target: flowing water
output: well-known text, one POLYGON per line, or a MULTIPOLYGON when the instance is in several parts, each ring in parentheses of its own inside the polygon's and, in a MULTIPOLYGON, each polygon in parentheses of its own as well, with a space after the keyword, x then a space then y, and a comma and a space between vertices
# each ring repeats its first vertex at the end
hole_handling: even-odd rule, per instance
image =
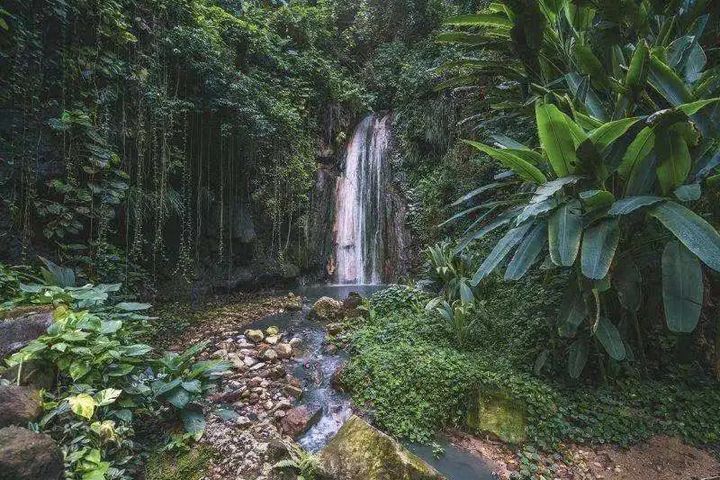
POLYGON ((336 279, 339 284, 380 284, 383 280, 382 276, 384 257, 386 188, 388 176, 388 168, 386 160, 390 136, 390 116, 380 118, 373 114, 364 118, 355 130, 347 149, 344 172, 338 180, 336 188, 336 216, 334 228, 335 242, 336 279))
MULTIPOLYGON (((313 410, 318 408, 322 410, 322 418, 298 440, 307 451, 316 452, 322 449, 338 431, 353 412, 350 398, 345 394, 334 389, 331 384, 332 375, 343 363, 347 358, 343 351, 329 353, 325 339, 326 334, 323 324, 308 318, 309 306, 322 295, 344 300, 351 291, 367 296, 385 287, 378 285, 316 285, 302 288, 296 292, 305 297, 306 302, 301 312, 285 312, 269 316, 254 324, 253 328, 264 328, 275 325, 292 337, 297 337, 302 340, 298 355, 294 360, 291 373, 302 382, 304 392, 300 403, 307 405, 313 410)), ((420 445, 405 445, 414 453, 432 465, 450 480, 490 480, 494 478, 491 471, 480 458, 456 447, 440 437, 437 441, 444 450, 444 455, 436 458, 431 447, 420 445)))

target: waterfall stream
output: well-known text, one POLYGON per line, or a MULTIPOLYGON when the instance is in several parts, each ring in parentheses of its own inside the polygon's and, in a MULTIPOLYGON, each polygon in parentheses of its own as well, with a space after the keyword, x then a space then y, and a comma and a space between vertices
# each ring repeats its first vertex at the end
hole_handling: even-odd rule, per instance
POLYGON ((386 229, 385 216, 386 201, 385 194, 388 181, 388 168, 386 160, 390 136, 390 116, 379 117, 372 114, 364 118, 355 130, 347 149, 344 172, 338 180, 336 188, 336 216, 334 228, 336 269, 335 274, 337 282, 341 284, 380 284, 383 280, 384 257, 386 229))

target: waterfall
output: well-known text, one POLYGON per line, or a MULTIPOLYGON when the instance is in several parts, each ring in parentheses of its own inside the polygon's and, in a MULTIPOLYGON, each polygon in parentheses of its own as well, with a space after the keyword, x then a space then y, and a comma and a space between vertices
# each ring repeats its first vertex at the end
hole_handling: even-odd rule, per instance
POLYGON ((385 196, 388 177, 386 158, 390 135, 389 124, 390 120, 389 115, 381 118, 369 114, 356 128, 346 153, 344 173, 338 178, 336 189, 336 215, 334 228, 335 244, 335 275, 339 284, 382 284, 385 255, 386 217, 386 200, 385 196))

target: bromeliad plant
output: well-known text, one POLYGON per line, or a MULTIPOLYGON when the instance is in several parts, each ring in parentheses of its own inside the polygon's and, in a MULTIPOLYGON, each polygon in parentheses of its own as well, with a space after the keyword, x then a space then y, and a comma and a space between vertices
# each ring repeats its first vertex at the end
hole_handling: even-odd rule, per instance
MULTIPOLYGON (((518 197, 508 209, 472 230, 463 241, 463 246, 503 226, 511 226, 474 275, 471 284, 476 285, 489 275, 514 251, 505 271, 505 280, 517 280, 526 274, 547 247, 549 257, 544 264, 574 269, 577 274, 561 309, 558 327, 561 335, 576 338, 569 350, 569 373, 577 378, 585 366, 593 336, 614 360, 625 360, 629 343, 618 328, 612 306, 617 303, 634 316, 641 306, 642 276, 635 260, 646 250, 662 246, 662 289, 667 325, 673 332, 692 332, 697 325, 703 302, 703 279, 701 263, 720 272, 720 236, 712 225, 687 206, 700 198, 703 186, 711 183, 704 178, 710 162, 718 162, 719 150, 708 156, 707 147, 694 119, 719 99, 692 102, 648 115, 601 123, 597 128, 585 129, 577 116, 573 118, 552 103, 539 102, 535 109, 541 148, 537 151, 515 143, 495 147, 475 142, 469 144, 494 158, 511 171, 518 180, 508 180, 522 185, 518 197), (664 235, 655 228, 659 222, 671 235, 664 235)), ((482 204, 471 209, 478 210, 493 208, 482 204)), ((480 187, 478 195, 489 188, 480 187)))

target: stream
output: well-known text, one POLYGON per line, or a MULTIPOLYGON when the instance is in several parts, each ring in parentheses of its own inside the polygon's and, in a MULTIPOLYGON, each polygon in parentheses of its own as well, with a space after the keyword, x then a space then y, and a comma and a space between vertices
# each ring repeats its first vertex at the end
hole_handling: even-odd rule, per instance
MULTIPOLYGON (((311 305, 323 295, 341 300, 347 297, 349 293, 356 292, 365 297, 383 288, 378 285, 319 285, 299 288, 294 292, 304 297, 304 305, 302 311, 292 312, 288 311, 268 316, 253 324, 252 328, 263 329, 275 325, 291 337, 299 337, 302 341, 300 350, 292 365, 291 373, 303 383, 303 396, 300 402, 313 410, 319 407, 323 412, 321 419, 297 441, 309 452, 317 452, 325 446, 353 413, 349 396, 332 388, 331 384, 332 374, 347 360, 347 355, 342 351, 328 351, 325 340, 326 334, 323 324, 308 318, 311 305)), ((435 457, 432 446, 404 444, 409 450, 429 463, 450 480, 490 480, 495 478, 489 468, 480 458, 453 445, 441 436, 435 442, 444 449, 444 455, 435 457)))

